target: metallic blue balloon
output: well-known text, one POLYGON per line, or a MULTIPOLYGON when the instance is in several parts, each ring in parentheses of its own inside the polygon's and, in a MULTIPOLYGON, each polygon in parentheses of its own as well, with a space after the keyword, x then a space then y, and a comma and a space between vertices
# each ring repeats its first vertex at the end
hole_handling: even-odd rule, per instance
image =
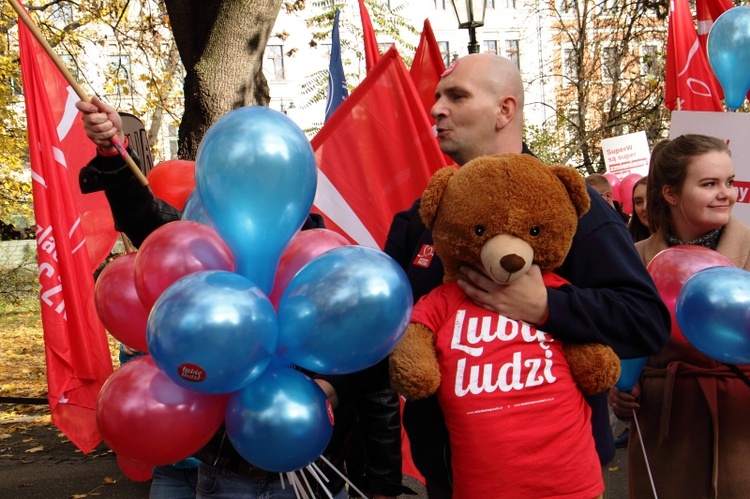
POLYGON ((750 272, 739 268, 723 266, 710 268, 697 272, 686 281, 678 295, 676 305, 677 322, 687 340, 698 350, 705 355, 715 360, 732 364, 750 364, 750 272))
POLYGON ((750 6, 738 6, 725 11, 713 24, 710 30, 706 48, 710 64, 723 89, 727 107, 733 111, 739 109, 743 104, 747 93, 750 88, 750 6))
POLYGON ((279 348, 276 354, 287 358, 294 364, 318 373, 341 374, 355 372, 376 364, 390 353, 401 338, 409 322, 412 306, 412 292, 405 274, 400 266, 386 254, 376 249, 359 246, 346 246, 327 251, 309 262, 293 277, 280 301, 278 308, 279 326, 279 348))
POLYGON ((195 189, 189 196, 186 202, 181 216, 181 220, 187 220, 201 223, 215 229, 215 227, 208 214, 201 200, 197 189, 195 189))
POLYGON ((627 359, 620 359, 621 371, 620 376, 614 386, 619 390, 629 392, 635 385, 638 381, 645 365, 649 357, 639 357, 641 358, 627 359))
POLYGON ((269 364, 277 345, 278 327, 274 308, 265 295, 247 278, 228 271, 201 271, 181 278, 166 289, 155 303, 149 316, 147 327, 147 339, 149 351, 160 370, 174 382, 183 388, 198 392, 219 394, 234 392, 260 376, 269 364))
POLYGON ((310 464, 323 453, 330 439, 333 428, 333 418, 329 403, 322 389, 312 380, 300 372, 284 367, 270 366, 262 376, 241 390, 231 395, 226 409, 225 422, 228 436, 233 445, 243 458, 252 464, 265 470, 277 472, 287 472, 300 469, 310 464))
POLYGON ((205 207, 217 230, 234 254, 237 272, 253 281, 267 294, 271 291, 277 266, 283 250, 304 222, 312 206, 317 184, 317 169, 312 147, 302 130, 284 114, 265 107, 252 106, 230 111, 209 128, 199 147, 196 158, 196 186, 205 207))

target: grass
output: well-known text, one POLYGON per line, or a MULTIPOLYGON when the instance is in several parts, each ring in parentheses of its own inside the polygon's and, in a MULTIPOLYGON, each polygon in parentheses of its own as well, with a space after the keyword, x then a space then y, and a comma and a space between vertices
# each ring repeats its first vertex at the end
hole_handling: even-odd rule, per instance
MULTIPOLYGON (((39 298, 21 298, 16 304, 0 300, 0 396, 7 397, 34 398, 43 398, 47 397, 46 363, 39 298)), ((113 364, 117 366, 118 343, 115 339, 108 335, 113 364)), ((36 410, 48 410, 47 406, 37 406, 36 410)))

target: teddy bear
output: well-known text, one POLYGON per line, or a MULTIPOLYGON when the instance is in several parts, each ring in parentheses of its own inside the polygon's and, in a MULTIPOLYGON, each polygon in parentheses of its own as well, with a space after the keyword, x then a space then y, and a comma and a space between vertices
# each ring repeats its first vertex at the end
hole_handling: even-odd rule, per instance
POLYGON ((423 194, 419 213, 426 226, 432 229, 435 251, 445 267, 444 283, 415 304, 409 327, 390 357, 391 384, 404 398, 416 400, 436 393, 447 424, 452 454, 454 497, 548 497, 567 494, 572 497, 595 497, 604 490, 590 426, 590 410, 581 393, 598 394, 616 383, 620 370, 619 358, 607 345, 563 343, 533 325, 494 313, 474 304, 457 285, 462 266, 473 266, 497 283, 511 286, 535 264, 540 268, 547 287, 561 287, 568 283, 551 272, 562 264, 571 246, 579 218, 589 210, 590 201, 584 179, 575 169, 558 165, 550 166, 528 154, 502 154, 477 158, 460 167, 445 167, 435 172, 423 194))

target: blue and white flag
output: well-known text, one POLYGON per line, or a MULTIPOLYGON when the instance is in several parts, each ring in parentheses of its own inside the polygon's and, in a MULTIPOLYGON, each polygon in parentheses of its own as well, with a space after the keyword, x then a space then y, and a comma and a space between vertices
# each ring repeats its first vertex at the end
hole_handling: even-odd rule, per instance
POLYGON ((326 122, 338 107, 348 96, 348 89, 346 84, 341 55, 341 50, 338 25, 339 17, 339 9, 336 9, 335 14, 332 33, 332 41, 329 68, 328 97, 326 107, 325 118, 326 122))

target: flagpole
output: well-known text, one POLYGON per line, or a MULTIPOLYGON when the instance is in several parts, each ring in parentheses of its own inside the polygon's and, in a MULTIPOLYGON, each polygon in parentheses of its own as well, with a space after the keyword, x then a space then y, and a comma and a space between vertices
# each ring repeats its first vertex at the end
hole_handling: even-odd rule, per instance
MULTIPOLYGON (((9 2, 20 18, 43 48, 82 101, 91 102, 90 98, 74 78, 64 63, 49 44, 43 35, 38 29, 22 6, 15 0, 9 0, 9 2)), ((113 145, 142 185, 148 185, 148 181, 127 151, 121 144, 117 137, 113 135, 110 139, 113 145)))

